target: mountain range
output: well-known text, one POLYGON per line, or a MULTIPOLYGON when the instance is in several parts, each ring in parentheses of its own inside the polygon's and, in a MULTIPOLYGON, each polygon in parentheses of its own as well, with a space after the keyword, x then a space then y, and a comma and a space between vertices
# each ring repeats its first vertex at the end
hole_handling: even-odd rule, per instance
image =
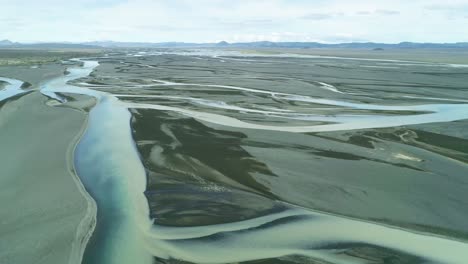
POLYGON ((421 48, 468 48, 468 42, 448 43, 427 43, 405 42, 394 44, 367 42, 356 42, 346 43, 328 44, 316 42, 272 42, 268 41, 252 42, 246 42, 230 43, 223 41, 216 43, 197 43, 175 42, 163 42, 159 43, 141 42, 126 42, 102 41, 75 43, 70 42, 32 43, 25 43, 13 42, 9 40, 0 40, 0 48, 216 48, 303 48, 345 48, 368 49, 421 48))

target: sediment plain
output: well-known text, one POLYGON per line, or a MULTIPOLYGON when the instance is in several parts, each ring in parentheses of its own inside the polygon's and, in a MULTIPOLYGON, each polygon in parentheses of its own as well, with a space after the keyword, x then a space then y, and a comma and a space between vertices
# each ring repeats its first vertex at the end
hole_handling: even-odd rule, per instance
MULTIPOLYGON (((463 56, 444 51, 336 51, 312 50, 136 49, 105 51, 71 60, 42 64, 38 67, 18 66, 0 67, 0 77, 31 83, 16 94, 0 101, 1 176, 0 195, 5 203, 0 228, 0 259, 18 263, 67 263, 195 263, 428 263, 462 263, 468 256, 467 196, 468 192, 468 120, 468 66, 463 56)), ((0 93, 12 93, 7 81, 0 93)))

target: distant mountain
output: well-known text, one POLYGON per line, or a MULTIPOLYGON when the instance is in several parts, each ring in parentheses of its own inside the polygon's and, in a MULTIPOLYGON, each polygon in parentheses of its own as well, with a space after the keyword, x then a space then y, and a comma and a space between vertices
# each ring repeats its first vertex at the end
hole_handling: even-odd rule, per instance
POLYGON ((221 41, 216 44, 216 45, 220 47, 228 46, 231 45, 227 42, 225 41, 221 41))
POLYGON ((101 46, 76 43, 33 43, 31 44, 17 44, 12 46, 15 47, 20 48, 43 49, 85 49, 98 48, 102 48, 101 46))
POLYGON ((105 42, 93 42, 81 43, 83 44, 104 47, 108 48, 112 47, 117 48, 211 48, 215 47, 238 48, 344 48, 367 49, 379 49, 406 48, 468 48, 468 42, 452 43, 423 43, 403 42, 396 44, 365 42, 340 43, 336 44, 327 44, 316 42, 272 42, 268 41, 254 42, 248 42, 230 43, 223 41, 216 43, 196 43, 174 42, 153 43, 137 42, 118 42, 109 41, 105 42))
POLYGON ((163 42, 159 43, 141 42, 127 42, 105 41, 101 41, 78 43, 59 42, 53 43, 39 43, 25 44, 9 41, 11 40, 1 40, 0 47, 31 48, 51 49, 58 48, 72 48, 76 49, 91 48, 298 48, 302 49, 313 48, 340 48, 381 50, 384 49, 419 49, 423 48, 442 49, 468 48, 468 42, 450 43, 426 43, 404 42, 394 44, 367 42, 356 42, 346 43, 328 44, 316 42, 273 42, 267 41, 230 43, 223 41, 216 43, 197 43, 175 42, 163 42))
POLYGON ((68 49, 66 48, 75 49, 80 49, 99 48, 103 48, 100 46, 95 46, 87 44, 59 42, 55 43, 23 43, 13 42, 9 40, 1 40, 0 43, 0 48, 21 48, 28 49, 26 48, 35 49, 68 49))
POLYGON ((0 46, 10 46, 15 44, 15 43, 9 40, 0 40, 0 46))
POLYGON ((170 48, 180 48, 201 47, 212 47, 217 46, 213 43, 196 43, 174 42, 148 43, 149 42, 126 42, 104 41, 97 41, 95 42, 86 42, 81 44, 85 45, 89 45, 102 47, 109 48, 170 48))
MULTIPOLYGON (((468 48, 468 42, 452 43, 421 43, 403 42, 396 44, 377 43, 369 42, 355 42, 349 43, 327 44, 315 42, 275 42, 264 41, 260 42, 256 42, 234 43, 230 44, 226 42, 223 42, 222 46, 227 47, 243 47, 247 48, 251 47, 260 48, 347 48, 370 49, 400 48, 468 48)), ((216 45, 219 46, 220 42, 216 45)))

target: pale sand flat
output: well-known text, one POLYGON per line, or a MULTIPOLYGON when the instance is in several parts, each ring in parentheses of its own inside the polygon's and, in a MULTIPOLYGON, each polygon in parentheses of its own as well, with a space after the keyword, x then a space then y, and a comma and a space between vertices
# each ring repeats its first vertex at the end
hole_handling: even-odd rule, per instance
POLYGON ((73 173, 72 157, 73 149, 86 121, 86 112, 63 107, 53 107, 46 104, 48 99, 37 91, 3 105, 0 112, 0 222, 0 263, 30 264, 35 263, 79 263, 84 244, 93 219, 90 215, 90 205, 73 173))

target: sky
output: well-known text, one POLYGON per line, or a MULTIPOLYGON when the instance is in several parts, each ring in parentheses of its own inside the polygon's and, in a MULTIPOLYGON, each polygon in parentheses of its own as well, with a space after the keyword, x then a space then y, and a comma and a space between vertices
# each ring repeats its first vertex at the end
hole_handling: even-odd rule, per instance
POLYGON ((271 41, 304 41, 329 43, 350 42, 372 42, 395 43, 404 41, 421 42, 468 42, 468 0, 282 0, 91 0, 75 0, 71 1, 57 0, 0 0, 0 39, 6 39, 22 42, 57 42, 61 41, 78 42, 111 40, 116 41, 143 42, 166 42, 170 41, 191 42, 216 42, 224 40, 230 42, 271 41))

